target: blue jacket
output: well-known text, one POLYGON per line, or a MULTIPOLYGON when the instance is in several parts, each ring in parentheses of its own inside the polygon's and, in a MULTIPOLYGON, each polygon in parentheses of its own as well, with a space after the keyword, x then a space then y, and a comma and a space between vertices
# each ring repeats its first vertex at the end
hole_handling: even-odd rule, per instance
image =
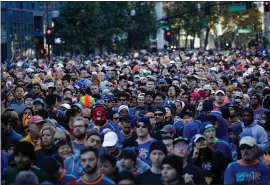
POLYGON ((26 107, 24 103, 20 103, 15 99, 14 99, 6 106, 8 107, 15 110, 15 111, 18 115, 22 113, 23 113, 23 112, 26 107))
POLYGON ((221 139, 227 142, 231 141, 230 140, 230 138, 228 132, 228 128, 225 120, 223 119, 222 114, 220 111, 211 111, 210 114, 211 116, 215 116, 218 120, 217 138, 221 139))
POLYGON ((9 143, 13 140, 18 140, 19 141, 23 139, 23 136, 22 135, 17 133, 17 132, 12 129, 9 129, 8 134, 8 138, 7 136, 8 140, 8 144, 9 143))

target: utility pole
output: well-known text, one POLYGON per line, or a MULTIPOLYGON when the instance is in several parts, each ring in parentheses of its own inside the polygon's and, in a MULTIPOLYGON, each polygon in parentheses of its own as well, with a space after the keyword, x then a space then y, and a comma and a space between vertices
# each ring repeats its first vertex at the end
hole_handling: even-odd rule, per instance
MULTIPOLYGON (((47 28, 49 28, 50 27, 49 22, 49 16, 48 5, 48 1, 46 1, 46 20, 47 28)), ((48 63, 50 60, 50 45, 46 39, 46 42, 48 46, 47 50, 48 52, 48 63)))
MULTIPOLYGON (((160 28, 158 28, 157 31, 157 37, 156 35, 157 41, 157 49, 158 51, 163 50, 164 44, 164 30, 160 28)), ((161 0, 160 2, 156 2, 155 7, 156 11, 156 15, 157 19, 158 20, 162 19, 162 15, 163 3, 161 0)))

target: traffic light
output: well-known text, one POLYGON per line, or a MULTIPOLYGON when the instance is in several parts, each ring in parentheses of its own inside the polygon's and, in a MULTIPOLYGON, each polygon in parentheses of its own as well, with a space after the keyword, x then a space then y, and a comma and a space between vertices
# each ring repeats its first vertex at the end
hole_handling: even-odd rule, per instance
POLYGON ((210 2, 206 2, 205 5, 205 15, 210 15, 211 13, 211 6, 210 2))
POLYGON ((46 53, 46 49, 42 48, 42 50, 41 48, 39 53, 41 57, 45 55, 46 53))
POLYGON ((165 40, 170 43, 172 36, 172 35, 171 31, 167 30, 165 32, 165 40))
POLYGON ((54 44, 54 29, 50 28, 47 28, 46 31, 46 43, 50 45, 54 44))
POLYGON ((268 6, 270 6, 270 2, 269 1, 265 1, 264 4, 264 12, 269 12, 270 11, 270 7, 268 6))

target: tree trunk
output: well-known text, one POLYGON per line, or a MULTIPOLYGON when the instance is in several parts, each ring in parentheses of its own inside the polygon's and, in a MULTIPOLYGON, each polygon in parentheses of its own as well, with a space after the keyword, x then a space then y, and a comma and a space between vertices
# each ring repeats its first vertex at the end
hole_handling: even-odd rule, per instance
POLYGON ((204 45, 204 50, 206 50, 208 44, 208 40, 210 29, 211 28, 207 28, 206 31, 206 35, 204 45))
POLYGON ((185 49, 187 49, 188 36, 188 33, 185 38, 185 49))

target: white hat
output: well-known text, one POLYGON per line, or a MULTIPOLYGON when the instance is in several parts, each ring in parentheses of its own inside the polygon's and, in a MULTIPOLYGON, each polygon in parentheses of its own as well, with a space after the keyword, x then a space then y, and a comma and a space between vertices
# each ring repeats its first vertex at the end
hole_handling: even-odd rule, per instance
POLYGON ((53 87, 55 86, 53 82, 49 82, 47 85, 48 88, 53 87))
POLYGON ((59 106, 63 107, 67 109, 71 109, 71 106, 69 104, 65 103, 59 106))
POLYGON ((121 105, 118 110, 118 112, 119 114, 121 110, 126 109, 129 111, 129 107, 126 105, 121 105))
POLYGON ((103 147, 111 147, 115 145, 118 141, 118 138, 115 132, 109 132, 104 135, 104 140, 102 146, 103 147))
POLYGON ((244 136, 240 141, 239 147, 240 146, 245 144, 251 147, 253 147, 257 145, 257 143, 255 139, 253 137, 249 136, 244 136))
POLYGON ((204 136, 200 134, 196 134, 194 137, 193 143, 196 143, 200 138, 204 138, 205 140, 205 137, 204 136))
POLYGON ((223 93, 221 94, 225 95, 225 92, 223 90, 219 90, 215 92, 215 96, 216 95, 219 93, 223 93))

